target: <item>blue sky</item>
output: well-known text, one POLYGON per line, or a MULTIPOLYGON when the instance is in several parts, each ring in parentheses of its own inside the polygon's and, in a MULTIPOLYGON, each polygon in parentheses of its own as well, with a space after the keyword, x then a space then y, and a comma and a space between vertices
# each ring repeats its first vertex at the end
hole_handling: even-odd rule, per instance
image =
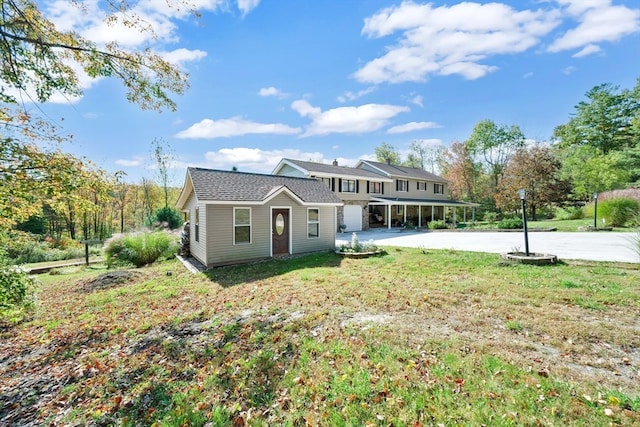
POLYGON ((176 96, 177 111, 147 112, 127 102, 118 81, 82 79, 85 95, 76 99, 55 98, 42 107, 44 112, 74 138, 61 149, 89 159, 107 171, 125 170, 130 182, 155 175, 150 143, 155 139, 165 140, 174 159, 172 177, 180 185, 187 166, 270 173, 282 157, 353 165, 361 158, 374 159, 374 148, 385 141, 405 154, 413 141, 435 145, 467 140, 476 122, 487 118, 499 124, 518 125, 531 140, 548 141, 555 126, 567 122, 576 105, 592 87, 605 82, 631 89, 640 75, 640 4, 635 0, 545 0, 486 2, 359 0, 195 0, 202 17, 194 19, 179 8, 167 8, 165 0, 148 0, 135 3, 135 10, 156 29, 158 39, 121 27, 106 27, 97 0, 86 2, 88 13, 82 13, 62 1, 42 3, 47 15, 63 28, 75 30, 100 44, 114 39, 133 49, 151 48, 175 62, 190 75, 190 88, 183 96, 176 96))

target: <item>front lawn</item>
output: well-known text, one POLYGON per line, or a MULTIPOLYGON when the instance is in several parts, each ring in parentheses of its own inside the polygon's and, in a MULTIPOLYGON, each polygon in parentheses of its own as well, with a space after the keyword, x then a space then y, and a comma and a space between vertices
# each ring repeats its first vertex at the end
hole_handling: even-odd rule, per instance
POLYGON ((259 425, 413 425, 640 425, 640 271, 636 265, 583 262, 542 267, 506 264, 497 255, 466 252, 387 248, 387 254, 367 259, 347 259, 328 253, 215 269, 206 274, 192 275, 176 260, 146 268, 116 272, 99 268, 42 277, 38 308, 31 322, 3 330, 0 345, 0 424, 5 425, 259 425))

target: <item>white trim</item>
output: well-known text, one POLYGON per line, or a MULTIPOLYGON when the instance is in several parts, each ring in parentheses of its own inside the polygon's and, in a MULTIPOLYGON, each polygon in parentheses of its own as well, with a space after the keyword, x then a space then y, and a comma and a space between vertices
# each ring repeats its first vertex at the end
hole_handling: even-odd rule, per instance
POLYGON ((253 232, 252 219, 252 207, 241 206, 243 207, 233 207, 233 246, 240 245, 248 245, 252 244, 252 236, 253 232), (236 243, 236 227, 241 226, 246 228, 247 224, 236 224, 236 211, 240 209, 249 209, 249 225, 248 223, 250 233, 249 236, 249 242, 244 242, 236 243))
POLYGON ((307 210, 307 216, 306 220, 307 228, 307 239, 319 239, 320 237, 320 208, 318 207, 308 207, 307 210), (309 225, 312 224, 317 224, 318 228, 317 229, 317 236, 309 236, 309 225), (315 221, 310 221, 309 218, 309 211, 311 210, 316 210, 317 212, 317 220, 315 221))

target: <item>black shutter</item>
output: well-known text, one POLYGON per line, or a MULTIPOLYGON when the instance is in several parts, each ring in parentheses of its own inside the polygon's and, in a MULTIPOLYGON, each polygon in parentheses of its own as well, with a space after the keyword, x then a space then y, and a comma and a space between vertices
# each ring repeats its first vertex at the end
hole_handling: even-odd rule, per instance
POLYGON ((335 192, 335 178, 332 177, 331 180, 331 190, 335 192))
POLYGON ((359 193, 359 180, 354 181, 356 182, 356 193, 359 193))
POLYGON ((416 190, 419 190, 420 184, 419 180, 416 184, 417 184, 416 190))
POLYGON ((369 194, 370 192, 370 183, 367 179, 366 184, 366 193, 369 194))
POLYGON ((396 180, 396 191, 399 191, 399 184, 400 180, 396 180))
POLYGON ((343 188, 342 190, 342 179, 340 178, 339 177, 338 182, 339 192, 342 192, 343 188))
POLYGON ((384 194, 384 183, 385 182, 381 183, 381 194, 384 194))

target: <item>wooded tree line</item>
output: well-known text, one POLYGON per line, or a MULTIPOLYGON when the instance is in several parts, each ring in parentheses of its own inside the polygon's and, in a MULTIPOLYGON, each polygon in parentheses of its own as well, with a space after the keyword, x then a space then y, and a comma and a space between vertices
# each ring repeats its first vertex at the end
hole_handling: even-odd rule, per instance
POLYGON ((517 125, 499 125, 488 119, 478 122, 467 140, 453 142, 448 146, 428 146, 418 141, 412 144, 404 161, 395 148, 383 142, 376 150, 378 160, 430 170, 449 180, 451 197, 461 200, 479 203, 488 211, 508 211, 517 209, 520 203, 516 193, 519 188, 527 190, 527 200, 534 217, 541 208, 570 205, 578 206, 591 200, 592 194, 612 190, 640 186, 640 78, 633 89, 625 89, 609 84, 601 84, 586 92, 586 99, 578 103, 567 123, 556 126, 550 144, 528 140, 517 125))

